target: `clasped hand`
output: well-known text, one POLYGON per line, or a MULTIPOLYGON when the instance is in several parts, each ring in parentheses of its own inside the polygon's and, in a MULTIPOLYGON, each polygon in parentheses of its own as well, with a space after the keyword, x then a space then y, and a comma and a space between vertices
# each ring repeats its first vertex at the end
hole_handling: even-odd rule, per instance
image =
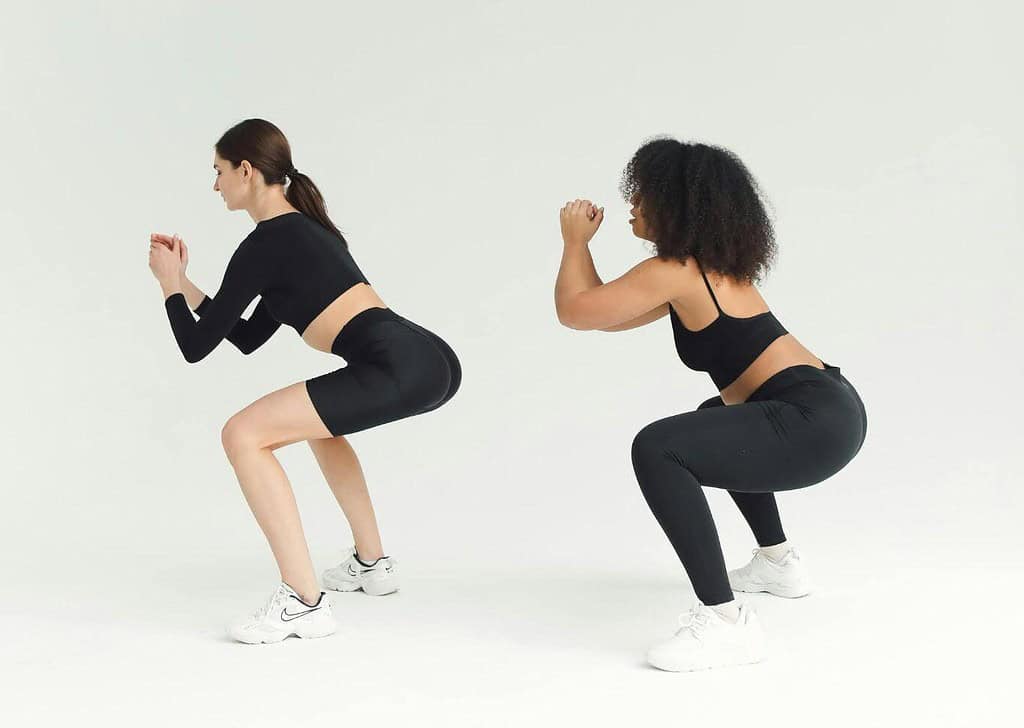
POLYGON ((566 203, 560 211, 560 221, 563 240, 566 244, 574 244, 585 245, 591 240, 603 221, 604 207, 599 208, 589 200, 577 199, 566 203))
POLYGON ((150 238, 149 267, 161 285, 176 284, 185 276, 188 260, 188 249, 183 240, 177 235, 169 235, 158 233, 152 233, 150 238))

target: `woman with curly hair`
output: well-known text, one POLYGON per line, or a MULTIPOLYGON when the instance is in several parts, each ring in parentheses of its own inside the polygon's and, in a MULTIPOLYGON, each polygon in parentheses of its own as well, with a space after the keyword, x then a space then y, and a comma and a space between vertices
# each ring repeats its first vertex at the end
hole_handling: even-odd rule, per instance
POLYGON ((708 373, 720 394, 691 411, 655 421, 642 429, 632 443, 631 459, 642 493, 689 577, 699 601, 682 617, 676 636, 648 651, 648 662, 662 670, 683 671, 761 661, 765 651, 760 622, 748 604, 735 601, 733 591, 766 592, 788 598, 809 594, 809 579, 797 551, 787 542, 773 493, 818 484, 843 468, 859 451, 866 435, 866 413, 857 392, 836 366, 823 362, 782 326, 755 287, 775 257, 774 234, 754 179, 735 154, 718 147, 658 137, 642 145, 624 170, 620 191, 631 205, 633 235, 653 243, 656 254, 605 285, 597 274, 587 245, 603 221, 604 211, 586 199, 568 202, 559 213, 564 247, 555 293, 559 322, 573 329, 623 331, 669 316, 677 354, 687 367, 708 373), (760 544, 749 564, 727 573, 717 531, 701 486, 727 489, 760 544))
POLYGON ((215 145, 213 190, 220 193, 228 210, 244 209, 256 224, 228 261, 220 288, 211 300, 186 277, 187 247, 180 237, 152 234, 149 266, 162 287, 166 311, 176 342, 188 363, 201 361, 225 338, 247 355, 271 338, 282 323, 294 328, 310 347, 344 357, 348 365, 265 395, 231 417, 222 429, 222 442, 248 504, 268 540, 282 580, 265 604, 228 629, 233 638, 246 643, 278 642, 289 636, 323 637, 336 631, 336 622, 315 575, 291 487, 273 450, 300 441, 307 441, 351 527, 355 544, 341 564, 322 575, 328 589, 383 595, 398 589, 394 564, 383 552, 375 516, 360 463, 344 435, 438 408, 454 395, 461 381, 460 361, 440 337, 389 309, 355 263, 344 237, 328 216, 322 196, 313 181, 294 167, 288 140, 276 126, 262 119, 247 119, 227 130, 215 145), (257 295, 261 298, 248 319, 240 317, 257 295))

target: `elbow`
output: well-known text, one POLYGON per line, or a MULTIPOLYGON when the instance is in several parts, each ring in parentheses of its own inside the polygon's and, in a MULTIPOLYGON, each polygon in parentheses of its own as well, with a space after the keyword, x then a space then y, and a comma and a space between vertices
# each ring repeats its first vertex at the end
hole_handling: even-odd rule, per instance
POLYGON ((578 317, 575 315, 570 306, 565 305, 557 306, 556 304, 556 312, 558 320, 561 325, 574 330, 581 330, 584 328, 579 325, 578 317))
POLYGON ((580 318, 581 317, 565 313, 560 312, 558 318, 560 323, 564 326, 573 330, 584 331, 593 330, 596 328, 580 318))
POLYGON ((573 329, 579 329, 572 318, 559 312, 558 315, 558 320, 561 325, 568 328, 573 329))
POLYGON ((240 339, 233 341, 237 349, 244 355, 248 356, 257 350, 264 342, 254 339, 250 339, 240 338, 240 339))

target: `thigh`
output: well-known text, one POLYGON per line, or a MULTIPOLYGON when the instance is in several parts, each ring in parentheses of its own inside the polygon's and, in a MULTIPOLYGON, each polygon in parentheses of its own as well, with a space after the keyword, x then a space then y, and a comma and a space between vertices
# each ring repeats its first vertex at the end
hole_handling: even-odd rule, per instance
POLYGON ((695 411, 666 418, 650 424, 638 435, 656 443, 661 454, 674 460, 689 470, 701 485, 741 492, 773 492, 805 487, 824 480, 843 466, 832 454, 831 434, 807 418, 800 406, 777 400, 765 400, 726 406, 715 406, 713 397, 695 411))
POLYGON ((402 407, 403 397, 396 378, 384 367, 364 362, 354 362, 346 366, 307 380, 305 384, 310 399, 323 424, 332 436, 350 434, 412 414, 402 407))
POLYGON ((316 411, 307 393, 304 382, 298 382, 263 396, 233 415, 224 426, 221 437, 226 447, 245 446, 275 449, 299 441, 330 437, 331 434, 316 411))

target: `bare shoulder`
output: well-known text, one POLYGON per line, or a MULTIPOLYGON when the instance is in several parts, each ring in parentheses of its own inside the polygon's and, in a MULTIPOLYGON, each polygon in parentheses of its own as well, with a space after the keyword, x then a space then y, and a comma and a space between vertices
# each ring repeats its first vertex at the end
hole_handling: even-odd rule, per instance
POLYGON ((684 297, 691 291, 695 282, 701 280, 700 273, 691 256, 684 260, 660 258, 656 256, 652 256, 636 264, 630 271, 647 284, 654 286, 669 293, 671 298, 684 297))

